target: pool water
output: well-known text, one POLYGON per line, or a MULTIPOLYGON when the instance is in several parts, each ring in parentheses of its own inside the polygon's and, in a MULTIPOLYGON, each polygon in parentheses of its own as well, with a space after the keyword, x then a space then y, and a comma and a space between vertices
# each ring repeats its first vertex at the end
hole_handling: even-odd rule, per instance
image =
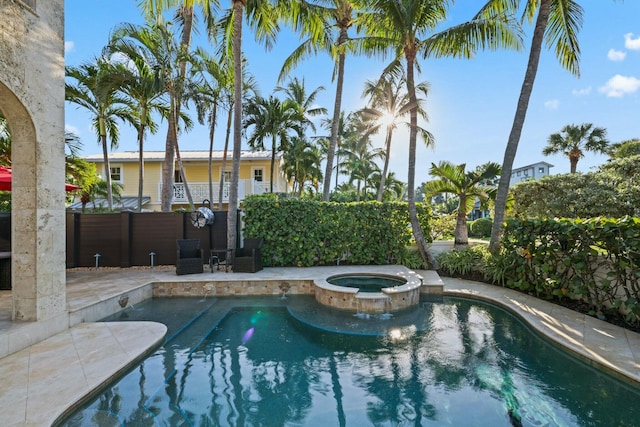
POLYGON ((389 277, 369 275, 363 275, 361 276, 350 274, 351 275, 335 276, 326 280, 330 283, 339 286, 357 288, 362 292, 381 292, 381 289, 386 288, 404 285, 406 281, 389 277))
MULTIPOLYGON (((420 327, 395 324, 379 335, 342 334, 311 326, 291 316, 288 309, 318 306, 311 296, 295 296, 280 298, 152 299, 107 320, 162 320, 170 330, 166 344, 123 377, 112 384, 60 425, 70 426, 520 426, 640 426, 640 387, 622 382, 575 359, 534 334, 514 316, 497 307, 477 301, 445 297, 442 302, 423 302, 417 309, 424 317, 420 327)), ((384 318, 371 321, 385 323, 384 318)))

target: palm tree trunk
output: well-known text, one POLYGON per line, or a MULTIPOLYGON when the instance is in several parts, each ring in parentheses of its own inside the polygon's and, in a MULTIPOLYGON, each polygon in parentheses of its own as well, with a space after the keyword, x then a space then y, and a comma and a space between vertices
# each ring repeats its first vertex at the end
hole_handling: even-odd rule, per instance
POLYGON ((144 147, 144 132, 145 130, 144 117, 146 117, 146 112, 147 111, 143 110, 141 116, 141 121, 138 132, 139 158, 139 172, 138 195, 137 213, 142 211, 143 186, 144 182, 144 157, 143 153, 144 147))
POLYGON ((190 211, 196 210, 195 209, 193 201, 188 184, 182 161, 181 160, 179 149, 177 142, 177 137, 176 139, 176 147, 175 145, 176 158, 183 183, 189 206, 190 211))
POLYGON ((454 244, 455 248, 468 247, 468 234, 465 209, 467 201, 466 197, 461 196, 459 200, 459 204, 458 208, 456 224, 454 244))
POLYGON ((229 143, 232 120, 233 112, 233 105, 231 105, 228 113, 227 126, 225 140, 222 162, 221 168, 219 190, 219 210, 222 211, 223 209, 223 197, 224 193, 225 177, 227 157, 228 147, 229 143))
POLYGON ((209 201, 213 203, 213 187, 212 160, 212 156, 214 141, 215 126, 216 122, 217 110, 217 104, 214 104, 213 112, 211 116, 210 131, 209 135, 210 143, 209 147, 208 168, 209 190, 209 201))
MULTIPOLYGON (((161 210, 164 212, 170 212, 174 193, 174 178, 175 148, 176 144, 175 139, 176 132, 175 109, 170 105, 171 110, 168 122, 168 128, 165 145, 165 157, 163 163, 162 182, 161 205, 161 210)), ((170 103, 173 104, 173 99, 170 103)))
POLYGON ((551 4, 551 0, 542 0, 539 7, 538 16, 536 21, 528 63, 518 102, 512 127, 505 152, 499 184, 495 202, 495 211, 489 247, 490 252, 494 254, 498 253, 500 249, 500 241, 505 214, 506 205, 512 169, 527 111, 530 98, 537 72, 544 35, 548 22, 551 4))
POLYGON ((99 119, 100 132, 100 136, 102 143, 104 163, 106 177, 107 191, 107 198, 108 208, 110 212, 113 208, 112 183, 111 178, 110 163, 108 153, 107 137, 103 119, 99 119))
POLYGON ((388 126, 385 144, 385 159, 382 173, 379 187, 377 197, 377 202, 382 202, 386 180, 386 175, 387 177, 390 156, 390 152, 392 133, 392 129, 388 126))
POLYGON ((415 53, 405 51, 405 55, 407 59, 407 86, 410 102, 414 107, 411 108, 410 115, 409 155, 407 193, 409 217, 415 241, 419 252, 423 260, 428 263, 431 267, 437 267, 435 259, 428 250, 426 240, 419 222, 415 200, 415 176, 416 154, 417 132, 417 102, 415 90, 414 75, 414 67, 415 53))
POLYGON ((274 169, 275 162, 276 146, 276 137, 275 134, 272 138, 272 148, 270 168, 270 193, 273 193, 273 189, 274 169))
MULTIPOLYGON (((345 60, 346 54, 343 52, 339 54, 338 61, 338 71, 336 88, 336 92, 332 122, 329 148, 327 154, 325 174, 323 186, 323 201, 329 201, 330 189, 334 158, 336 151, 338 135, 338 129, 340 117, 341 103, 343 87, 345 60)), ((339 38, 337 42, 338 46, 343 45, 347 38, 347 30, 343 28, 341 30, 339 38)))
POLYGON ((236 248, 237 226, 238 192, 242 134, 242 85, 243 81, 242 68, 242 23, 244 4, 244 0, 233 0, 233 31, 234 85, 234 133, 232 179, 231 178, 230 194, 228 206, 227 229, 227 249, 233 250, 236 248))

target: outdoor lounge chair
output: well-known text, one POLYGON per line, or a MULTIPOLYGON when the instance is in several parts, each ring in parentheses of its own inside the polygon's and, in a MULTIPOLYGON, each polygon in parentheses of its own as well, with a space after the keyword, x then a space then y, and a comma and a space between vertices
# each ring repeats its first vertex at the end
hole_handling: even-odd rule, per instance
POLYGON ((245 272, 254 273, 263 269, 261 250, 263 239, 259 238, 245 238, 242 248, 236 250, 233 259, 232 266, 233 272, 245 272))
POLYGON ((203 273, 204 255, 203 251, 200 248, 200 239, 185 239, 183 240, 177 240, 176 274, 179 275, 199 273, 203 273))

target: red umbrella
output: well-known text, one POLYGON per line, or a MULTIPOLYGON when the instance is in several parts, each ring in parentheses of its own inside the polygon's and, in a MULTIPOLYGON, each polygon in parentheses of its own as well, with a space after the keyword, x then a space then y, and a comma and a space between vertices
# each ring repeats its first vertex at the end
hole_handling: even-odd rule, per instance
MULTIPOLYGON (((0 166, 0 191, 11 191, 12 172, 11 168, 4 166, 0 166)), ((81 189, 82 187, 73 184, 65 183, 65 191, 72 191, 81 189)))

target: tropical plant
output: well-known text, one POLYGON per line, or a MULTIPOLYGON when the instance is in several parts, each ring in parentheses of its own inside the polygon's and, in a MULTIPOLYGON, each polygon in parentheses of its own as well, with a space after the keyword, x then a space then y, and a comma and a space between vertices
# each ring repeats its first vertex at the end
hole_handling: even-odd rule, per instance
POLYGON ((562 153, 568 157, 570 162, 570 172, 575 174, 578 162, 584 155, 584 151, 588 151, 600 153, 606 153, 609 143, 606 137, 607 130, 599 127, 595 127, 590 123, 585 123, 581 125, 567 125, 559 133, 555 133, 550 136, 547 143, 542 152, 545 156, 558 153, 562 153))
MULTIPOLYGON (((376 82, 366 81, 363 93, 370 98, 370 105, 359 111, 377 121, 377 125, 385 131, 385 151, 384 162, 377 194, 377 200, 382 202, 391 154, 391 143, 394 130, 402 123, 408 127, 410 123, 400 120, 408 114, 413 105, 409 101, 406 91, 406 78, 402 69, 397 76, 383 76, 376 82)), ((424 98, 428 95, 428 83, 420 83, 415 86, 416 93, 421 93, 424 98)), ((424 128, 418 126, 418 131, 426 142, 434 137, 424 128)), ((426 111, 419 105, 418 113, 424 120, 428 120, 426 111)), ((418 98, 418 103, 423 99, 418 98)))
MULTIPOLYGON (((579 58, 580 50, 577 35, 582 24, 583 8, 574 0, 524 0, 525 7, 522 19, 531 23, 536 17, 527 66, 506 148, 502 165, 502 173, 496 196, 494 218, 489 249, 494 255, 500 251, 500 241, 507 203, 511 173, 536 76, 543 42, 553 49, 560 65, 572 74, 579 76, 579 58)), ((512 6, 513 0, 503 0, 507 7, 512 6)))
MULTIPOLYGON (((164 116, 168 116, 168 106, 162 97, 165 93, 163 82, 154 67, 155 58, 149 56, 150 50, 142 48, 129 39, 113 37, 108 47, 110 54, 117 53, 127 59, 123 62, 132 70, 132 78, 120 88, 121 93, 127 97, 132 108, 131 114, 136 120, 135 126, 137 131, 139 158, 138 198, 137 209, 139 213, 142 209, 142 203, 144 183, 144 143, 147 130, 154 134, 158 131, 158 125, 153 119, 154 113, 159 112, 164 116)), ((151 44, 145 38, 153 34, 140 34, 140 39, 145 40, 144 46, 151 44)))
MULTIPOLYGON (((410 220, 416 243, 423 258, 434 266, 434 260, 427 248, 427 243, 418 219, 415 198, 415 181, 416 147, 418 131, 418 104, 415 86, 415 71, 418 66, 416 60, 418 56, 440 58, 438 57, 472 58, 477 51, 484 48, 493 49, 508 47, 519 47, 521 43, 520 35, 509 16, 505 14, 504 2, 490 0, 470 21, 448 28, 442 28, 448 17, 447 12, 452 3, 448 0, 406 0, 401 2, 382 0, 374 0, 368 3, 374 12, 364 29, 375 44, 386 52, 393 51, 394 59, 387 67, 386 72, 392 73, 402 68, 402 60, 405 60, 405 71, 409 103, 413 106, 410 110, 409 154, 408 165, 407 195, 410 220)), ((426 144, 433 145, 433 139, 427 139, 426 144)))
POLYGON ((324 86, 320 86, 307 95, 304 79, 292 78, 285 87, 279 86, 273 92, 283 92, 289 100, 294 101, 297 105, 303 127, 306 129, 308 127, 314 132, 316 131, 316 127, 311 119, 320 115, 327 115, 327 110, 326 108, 315 105, 316 100, 319 93, 324 90, 324 86))
POLYGON ((0 112, 0 165, 9 165, 11 157, 11 136, 7 121, 0 112))
POLYGON ((270 192, 273 192, 275 161, 276 151, 287 151, 293 130, 301 138, 304 133, 303 125, 304 119, 298 108, 298 104, 291 100, 282 101, 272 95, 268 99, 257 96, 246 106, 244 128, 251 128, 252 132, 247 141, 248 145, 254 150, 265 150, 264 140, 271 137, 270 192))
POLYGON ((354 2, 347 0, 309 0, 292 3, 287 15, 295 30, 301 33, 303 41, 284 62, 279 79, 283 79, 296 65, 304 59, 321 51, 329 53, 335 64, 333 75, 336 80, 336 92, 332 117, 329 144, 326 157, 326 164, 323 187, 323 201, 329 201, 332 174, 334 166, 334 160, 338 144, 338 128, 340 119, 344 78, 345 61, 347 52, 357 52, 358 49, 350 38, 348 33, 351 27, 358 23, 358 17, 354 15, 354 2))
POLYGON ((127 98, 119 94, 118 90, 131 79, 131 72, 123 63, 113 63, 104 58, 98 58, 95 63, 82 65, 78 67, 66 67, 66 77, 72 81, 65 84, 65 100, 89 111, 92 116, 92 124, 103 151, 106 196, 109 210, 113 209, 113 199, 109 158, 108 153, 110 148, 114 148, 118 146, 119 132, 117 124, 117 118, 135 125, 137 119, 131 114, 133 107, 127 98))
POLYGON ((171 60, 160 62, 163 64, 162 71, 165 77, 172 76, 166 81, 170 102, 170 109, 165 149, 165 157, 163 165, 161 203, 161 210, 170 212, 173 195, 174 173, 174 163, 177 155, 181 174, 185 187, 185 192, 192 207, 193 203, 187 182, 179 155, 178 140, 178 119, 181 115, 181 111, 184 83, 187 73, 187 65, 190 60, 189 54, 194 21, 194 6, 199 3, 206 21, 206 25, 208 29, 214 26, 213 13, 214 9, 218 4, 218 0, 138 0, 138 4, 148 21, 152 22, 161 28, 168 28, 163 19, 162 13, 177 6, 175 14, 176 21, 181 24, 182 29, 179 45, 171 34, 171 39, 167 37, 170 33, 165 33, 166 58, 171 60))
POLYGON ((293 193, 300 197, 305 189, 305 185, 309 184, 309 189, 317 193, 319 187, 319 183, 322 177, 322 173, 320 168, 321 156, 319 148, 304 137, 295 136, 290 139, 288 148, 283 155, 283 169, 289 181, 293 181, 293 193))
POLYGON ((496 163, 488 163, 473 171, 465 172, 466 164, 454 165, 450 162, 442 161, 437 165, 433 163, 430 170, 430 175, 438 178, 425 184, 425 195, 432 196, 441 193, 451 193, 457 195, 459 199, 455 232, 454 247, 468 246, 467 214, 473 209, 477 198, 486 200, 495 194, 495 188, 482 185, 483 180, 490 179, 500 174, 500 166, 496 163))
POLYGON ((640 155, 640 139, 636 138, 634 139, 628 140, 617 143, 610 144, 607 149, 607 153, 610 157, 610 159, 619 159, 628 157, 636 155, 640 155))

